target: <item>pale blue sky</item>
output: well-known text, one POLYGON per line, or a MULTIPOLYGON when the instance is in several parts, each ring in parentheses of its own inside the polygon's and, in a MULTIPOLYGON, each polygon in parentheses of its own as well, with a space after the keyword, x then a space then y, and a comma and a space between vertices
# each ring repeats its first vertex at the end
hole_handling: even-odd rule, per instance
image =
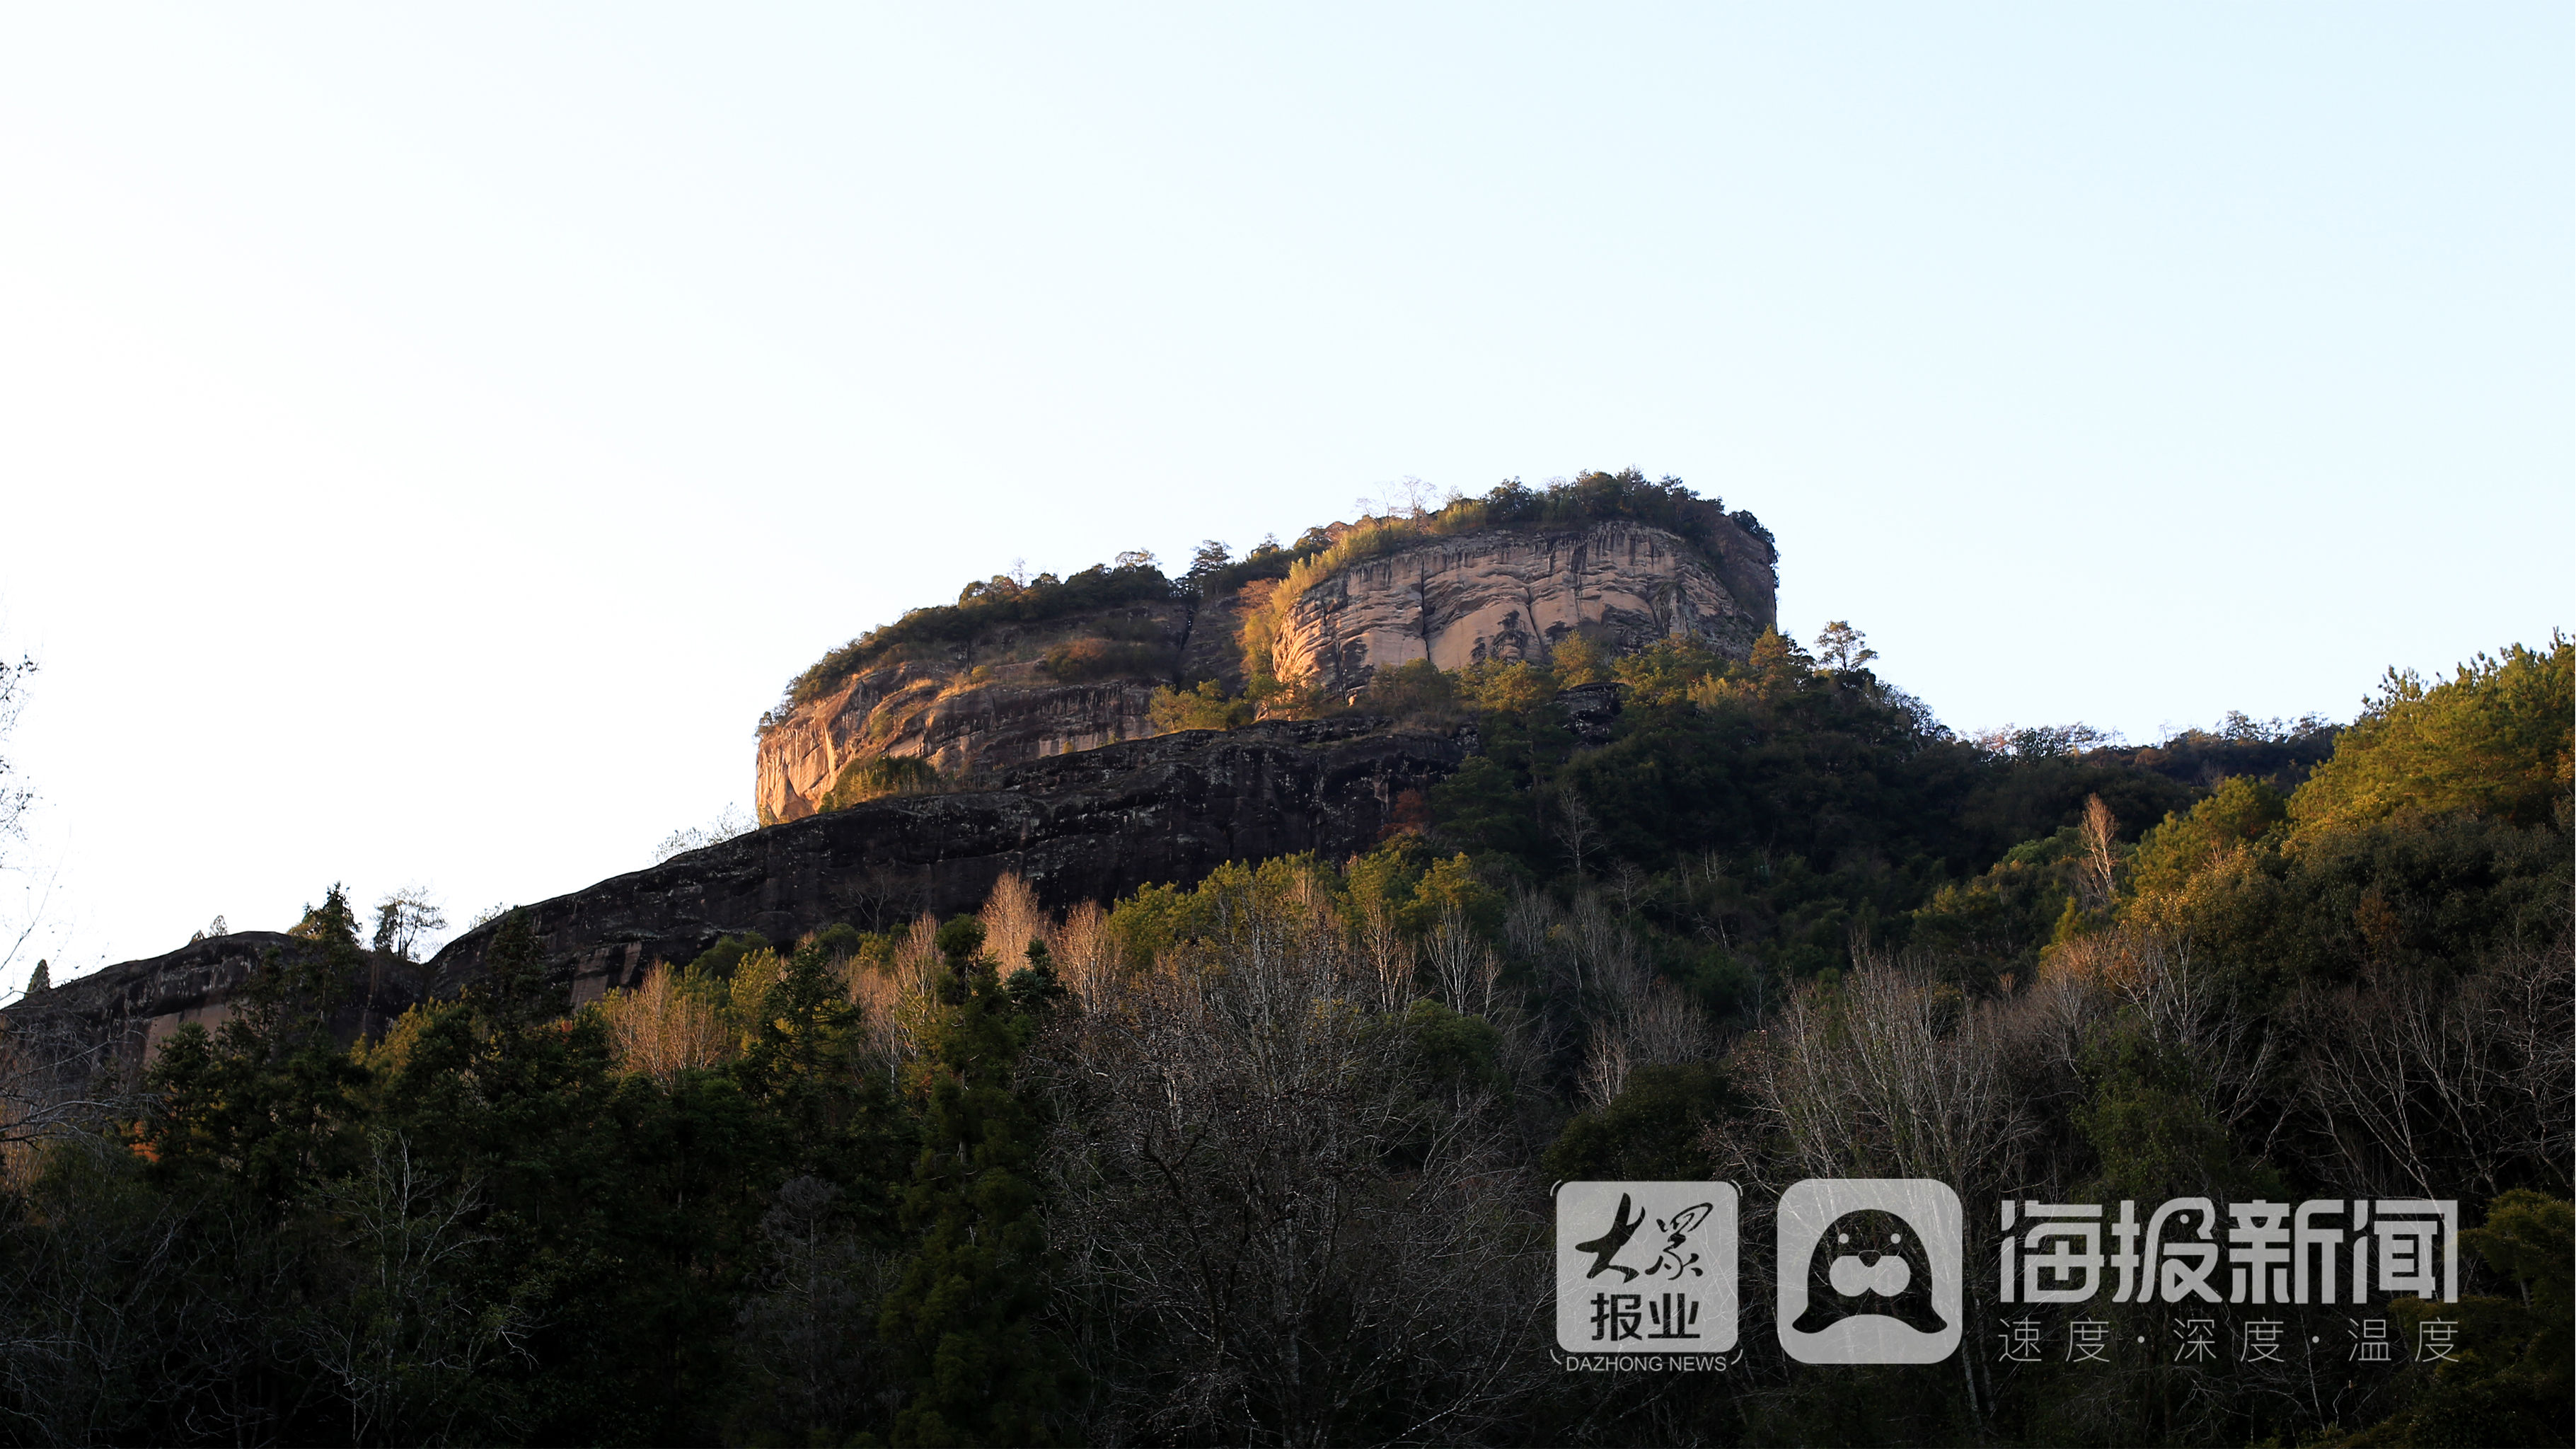
POLYGON ((1460 490, 1633 463, 1755 510, 1781 539, 1785 625, 1855 621, 1900 681, 1960 729, 2080 719, 2145 739, 2234 710, 2346 715, 2388 664, 2431 668, 2571 622, 2571 30, 2565 5, 1394 7, 479 7, 9 7, 0 34, 0 635, 45 665, 10 756, 46 798, 26 860, 54 867, 47 952, 77 968, 170 949, 210 916, 276 929, 337 878, 365 897, 420 879, 463 914, 641 867, 661 835, 750 797, 753 721, 790 674, 835 643, 981 575, 1300 531, 1409 476, 1460 490))

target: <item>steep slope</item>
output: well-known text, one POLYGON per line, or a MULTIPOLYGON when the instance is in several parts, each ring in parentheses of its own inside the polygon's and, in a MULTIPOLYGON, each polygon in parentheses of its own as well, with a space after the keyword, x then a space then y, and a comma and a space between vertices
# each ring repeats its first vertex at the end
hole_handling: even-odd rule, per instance
POLYGON ((1447 670, 1491 660, 1541 660, 1577 636, 1615 655, 1681 636, 1740 659, 1775 618, 1776 550, 1754 516, 1628 469, 1529 488, 1514 481, 1444 507, 1311 528, 1291 548, 1268 543, 1237 562, 1210 544, 1181 580, 1167 578, 1141 553, 1066 578, 996 579, 969 584, 956 605, 918 610, 831 653, 791 685, 787 703, 763 718, 755 764, 757 816, 765 824, 804 818, 884 795, 955 786, 997 769, 1153 734, 1156 689, 1215 681, 1233 695, 1258 678, 1265 717, 1294 717, 1353 700, 1379 667, 1427 659, 1447 670))
MULTIPOLYGON (((684 963, 726 933, 755 930, 782 941, 835 921, 890 927, 926 910, 945 915, 976 909, 1005 870, 1021 874, 1050 908, 1113 899, 1149 883, 1194 883, 1221 863, 1311 850, 1333 859, 1364 849, 1384 833, 1400 796, 1448 777, 1474 747, 1473 737, 1390 732, 1384 719, 1270 722, 1231 732, 1184 731, 999 770, 986 790, 880 798, 736 838, 529 908, 549 959, 582 1001, 635 982, 656 959, 684 963)), ((498 924, 487 924, 452 941, 430 962, 433 990, 445 994, 478 974, 498 924)))

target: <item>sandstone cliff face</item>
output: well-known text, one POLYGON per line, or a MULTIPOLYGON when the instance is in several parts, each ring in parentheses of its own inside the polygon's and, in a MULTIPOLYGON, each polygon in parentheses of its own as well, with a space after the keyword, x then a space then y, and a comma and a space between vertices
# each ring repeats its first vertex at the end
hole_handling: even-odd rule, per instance
POLYGON ((762 732, 757 747, 755 801, 763 825, 816 815, 850 768, 876 760, 917 760, 953 779, 1153 734, 1150 706, 1154 690, 1186 672, 1196 678, 1235 673, 1231 601, 1183 598, 1028 626, 1006 626, 942 651, 938 657, 891 664, 853 676, 828 693, 789 711, 762 732), (1101 677, 1069 683, 1059 679, 1047 656, 1087 645, 1107 652, 1111 661, 1101 677))
POLYGON ((1314 683, 1337 694, 1359 690, 1378 667, 1426 659, 1449 671, 1484 661, 1542 660, 1556 644, 1579 632, 1625 653, 1668 637, 1690 637, 1739 658, 1776 616, 1769 548, 1733 526, 1712 555, 1663 530, 1620 521, 1561 531, 1498 530, 1444 537, 1358 563, 1310 586, 1285 610, 1272 652, 1272 668, 1281 680, 1314 683))
MULTIPOLYGON (((575 1005, 637 982, 655 961, 686 962, 726 933, 756 930, 779 942, 839 920, 874 929, 898 925, 925 909, 946 916, 979 908, 1005 870, 1023 875, 1050 909, 1115 898, 1150 883, 1193 884, 1221 863, 1311 850, 1334 860, 1369 847, 1387 828, 1399 796, 1445 779, 1473 747, 1473 737, 1388 733, 1384 720, 1349 717, 1324 721, 1267 723, 1229 732, 1189 731, 1122 743, 998 771, 986 791, 881 798, 758 831, 528 908, 557 977, 572 984, 575 1005)), ((445 996, 480 974, 496 923, 460 935, 429 963, 432 991, 445 996)))
POLYGON ((835 692, 794 711, 759 740, 755 791, 762 824, 801 819, 819 812, 837 780, 855 763, 875 759, 916 759, 949 776, 1019 763, 1151 734, 1152 683, 1125 679, 1065 686, 1042 676, 1036 664, 1005 666, 979 682, 966 671, 943 672, 908 663, 855 676, 835 692))

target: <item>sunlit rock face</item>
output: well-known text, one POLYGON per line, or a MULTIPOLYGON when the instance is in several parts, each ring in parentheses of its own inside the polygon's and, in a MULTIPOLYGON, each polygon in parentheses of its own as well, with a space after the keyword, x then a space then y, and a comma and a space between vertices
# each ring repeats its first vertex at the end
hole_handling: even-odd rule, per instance
MULTIPOLYGON (((1241 631, 1247 599, 1267 599, 1266 580, 1239 597, 1177 597, 1028 625, 1009 625, 860 672, 766 723, 757 744, 755 800, 761 824, 799 820, 870 797, 889 762, 914 762, 952 788, 1002 769, 1153 735, 1151 707, 1157 687, 1213 679, 1231 693, 1244 686, 1241 631), (1065 668, 1066 649, 1108 651, 1098 668, 1065 668)), ((1739 658, 1776 615, 1770 545, 1722 519, 1703 544, 1651 526, 1616 521, 1553 530, 1498 529, 1442 537, 1351 565, 1312 583, 1276 617, 1269 666, 1279 679, 1354 697, 1379 667, 1427 658, 1445 670, 1485 661, 1542 660, 1576 634, 1622 654, 1677 636, 1739 658)))
POLYGON ((882 758, 918 759, 947 776, 1020 763, 1150 734, 1153 683, 1131 680, 1062 685, 1041 676, 1035 664, 1004 665, 981 681, 908 663, 856 676, 832 693, 795 710, 760 739, 755 796, 763 824, 804 818, 820 810, 836 779, 854 762, 882 758))
POLYGON ((788 711, 762 731, 757 747, 755 801, 763 825, 801 819, 852 799, 848 772, 871 761, 917 760, 951 781, 1154 733, 1150 708, 1155 689, 1181 677, 1239 679, 1232 600, 1182 599, 1119 608, 1030 626, 1003 626, 925 657, 887 664, 853 676, 822 696, 788 711), (1086 641, 1136 655, 1129 667, 1106 670, 1107 677, 1066 682, 1048 662, 1049 654, 1086 641))
POLYGON ((1714 549, 1706 552, 1659 528, 1614 522, 1560 531, 1498 530, 1446 537, 1355 564, 1312 585, 1284 611, 1271 658, 1277 677, 1345 694, 1364 687, 1377 668, 1426 659, 1448 671, 1487 661, 1539 660, 1578 633, 1617 653, 1633 652, 1664 638, 1690 638, 1739 659, 1776 616, 1770 549, 1729 524, 1714 549))

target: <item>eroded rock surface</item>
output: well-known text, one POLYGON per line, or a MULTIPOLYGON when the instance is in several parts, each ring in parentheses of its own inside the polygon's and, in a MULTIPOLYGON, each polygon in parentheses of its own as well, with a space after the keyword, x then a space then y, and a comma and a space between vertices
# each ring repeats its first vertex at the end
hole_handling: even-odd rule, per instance
MULTIPOLYGON (((1385 832, 1399 796, 1446 778, 1472 748, 1472 737, 1387 732, 1384 720, 1349 717, 1313 722, 1274 722, 1229 732, 1189 731, 1084 751, 1001 771, 989 790, 882 798, 755 832, 528 908, 549 960, 580 1003, 638 981, 655 961, 686 962, 727 933, 755 930, 781 942, 838 920, 873 928, 897 925, 926 909, 946 916, 978 908, 1005 870, 1024 876, 1051 910, 1085 900, 1108 901, 1150 883, 1193 884, 1221 864, 1311 850, 1334 860, 1367 848, 1385 832)), ((446 995, 479 974, 498 925, 494 922, 451 941, 430 963, 433 992, 446 995)))
POLYGON ((1239 685, 1235 602, 1189 598, 1127 606, 1036 624, 998 626, 975 639, 857 674, 769 723, 759 735, 754 801, 763 825, 806 818, 853 796, 848 771, 873 761, 914 760, 952 779, 1154 734, 1150 708, 1155 688, 1184 679, 1218 678, 1239 685), (1063 651, 1088 645, 1106 661, 1095 678, 1062 679, 1063 651))
POLYGON ((1272 653, 1273 669, 1282 680, 1313 682, 1336 694, 1360 690, 1379 667, 1427 659, 1448 671, 1483 661, 1543 660, 1556 644, 1579 632, 1622 654, 1670 637, 1690 637, 1738 658, 1776 617, 1769 547, 1728 523, 1714 552, 1705 552, 1664 530, 1620 521, 1561 531, 1496 530, 1444 537, 1356 564, 1310 586, 1286 610, 1272 653))

